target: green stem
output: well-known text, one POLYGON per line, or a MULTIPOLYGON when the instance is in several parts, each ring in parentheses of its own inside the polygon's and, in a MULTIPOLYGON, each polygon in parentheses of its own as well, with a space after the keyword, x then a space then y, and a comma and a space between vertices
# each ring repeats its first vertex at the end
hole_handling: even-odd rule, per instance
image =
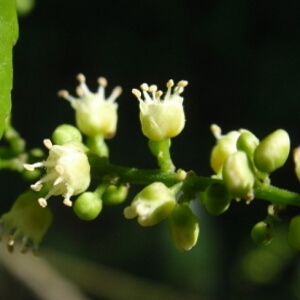
MULTIPOLYGON (((162 182, 168 186, 172 186, 181 181, 182 181, 176 172, 171 172, 169 171, 165 172, 159 169, 145 169, 131 168, 120 166, 110 164, 107 158, 102 158, 92 154, 89 154, 89 159, 91 166, 91 172, 93 178, 102 180, 104 177, 106 181, 111 178, 111 180, 117 180, 121 183, 125 183, 143 185, 148 185, 157 181, 162 182)), ((274 204, 285 205, 300 205, 300 194, 282 189, 269 185, 262 185, 254 189, 254 194, 256 198, 268 201, 274 204)), ((196 175, 192 172, 188 172, 186 177, 183 181, 182 190, 186 193, 194 193, 204 191, 210 184, 221 181, 220 179, 216 179, 209 177, 204 177, 196 175)))
POLYGON ((104 136, 102 135, 98 135, 96 136, 88 137, 86 143, 89 149, 96 154, 103 157, 108 157, 109 155, 109 151, 108 147, 105 142, 104 136))
POLYGON ((162 171, 167 171, 172 171, 171 172, 175 170, 175 167, 172 161, 170 153, 171 142, 171 138, 161 141, 156 141, 150 140, 148 141, 148 145, 152 154, 157 158, 157 162, 162 171))
POLYGON ((266 185, 255 188, 254 191, 255 198, 257 198, 272 202, 273 204, 286 205, 300 205, 300 194, 283 189, 278 188, 274 186, 269 185, 266 185))

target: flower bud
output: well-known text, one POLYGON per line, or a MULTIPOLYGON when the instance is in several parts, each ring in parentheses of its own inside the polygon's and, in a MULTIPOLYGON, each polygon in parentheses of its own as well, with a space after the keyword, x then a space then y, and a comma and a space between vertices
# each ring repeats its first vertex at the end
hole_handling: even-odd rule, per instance
POLYGON ((249 196, 252 192, 253 187, 255 182, 255 178, 250 166, 248 158, 245 152, 241 151, 237 151, 229 156, 226 160, 224 164, 222 173, 224 181, 231 195, 236 198, 244 198, 249 196))
POLYGON ((84 145, 78 142, 72 142, 62 145, 52 145, 51 141, 46 139, 44 142, 45 146, 49 149, 49 155, 46 161, 31 164, 25 164, 24 168, 29 171, 33 171, 35 168, 46 167, 46 175, 30 187, 36 191, 40 191, 45 182, 49 188, 48 194, 45 197, 37 199, 42 207, 47 206, 47 200, 53 195, 62 195, 64 199, 63 203, 67 206, 72 206, 72 203, 70 199, 71 196, 79 194, 85 191, 88 187, 90 183, 90 165, 87 156, 84 151, 85 149, 84 145))
POLYGON ((227 211, 230 205, 231 200, 231 196, 225 184, 221 183, 214 183, 208 187, 203 195, 204 199, 203 198, 203 203, 207 211, 211 214, 216 216, 220 215, 226 211, 227 211))
POLYGON ((78 217, 83 220, 88 221, 95 219, 100 213, 102 209, 102 200, 100 199, 96 193, 90 192, 84 192, 77 198, 73 206, 73 210, 78 217))
POLYGON ((298 147, 294 149, 293 153, 293 157, 295 165, 295 172, 298 180, 300 181, 300 147, 298 147))
POLYGON ((140 91, 136 89, 132 89, 132 93, 136 96, 139 101, 140 113, 140 118, 143 134, 151 140, 156 141, 160 141, 177 136, 183 130, 185 123, 185 116, 182 103, 183 103, 183 99, 180 95, 184 90, 188 83, 187 81, 179 81, 172 91, 174 83, 171 79, 167 83, 167 91, 162 101, 161 98, 163 92, 157 90, 157 86, 153 85, 149 87, 146 83, 142 84, 141 87, 145 100, 142 100, 140 91), (152 94, 152 97, 148 94, 152 94))
POLYGON ((3 233, 0 232, 0 241, 3 234, 9 233, 8 242, 8 249, 12 251, 16 240, 21 240, 22 246, 21 252, 26 252, 30 246, 34 252, 38 250, 38 245, 41 241, 50 226, 52 222, 52 213, 49 208, 44 209, 40 207, 37 201, 38 194, 30 190, 20 195, 14 203, 10 211, 2 215, 0 219, 0 229, 2 223, 3 229, 3 233))
POLYGON ((105 94, 104 94, 107 83, 106 79, 102 77, 98 79, 99 87, 97 93, 91 93, 85 82, 86 80, 84 74, 79 74, 77 77, 79 85, 76 91, 79 99, 74 98, 65 90, 59 92, 58 95, 70 102, 72 107, 75 109, 76 123, 81 132, 88 136, 93 136, 102 135, 106 138, 110 138, 115 135, 117 123, 117 105, 114 101, 120 95, 122 91, 121 87, 116 87, 113 91, 109 98, 105 99, 105 94))
POLYGON ((274 230, 271 224, 265 221, 261 221, 256 224, 253 227, 251 231, 251 237, 254 242, 258 245, 262 245, 266 246, 267 245, 271 242, 274 237, 274 230))
POLYGON ((288 241, 291 247, 292 247, 297 250, 300 250, 300 215, 296 215, 298 216, 293 217, 291 221, 290 222, 288 232, 288 241))
POLYGON ((128 189, 129 189, 128 185, 122 185, 118 186, 114 185, 109 185, 111 186, 108 186, 104 193, 102 197, 103 203, 106 205, 112 205, 119 204, 125 201, 126 198, 128 194, 128 189))
POLYGON ((284 165, 288 157, 290 149, 290 141, 288 133, 282 129, 278 129, 263 139, 260 143, 255 150, 254 155, 254 161, 255 165, 259 170, 263 172, 270 173, 274 171, 284 165))
POLYGON ((130 219, 137 217, 138 219, 138 223, 142 226, 151 226, 157 224, 168 216, 174 207, 176 202, 174 193, 164 184, 160 182, 154 182, 146 187, 140 192, 136 195, 131 204, 131 205, 125 208, 124 211, 125 218, 130 219))
POLYGON ((75 127, 71 125, 67 124, 62 124, 55 129, 52 135, 52 139, 55 144, 59 145, 63 145, 69 142, 75 141, 80 142, 82 142, 82 136, 79 130, 75 127))
POLYGON ((243 131, 237 140, 237 149, 241 151, 244 151, 248 156, 251 160, 253 157, 254 151, 258 145, 259 143, 259 141, 257 137, 252 133, 248 131, 243 131))
POLYGON ((185 250, 189 250, 194 247, 197 241, 199 234, 199 225, 197 217, 194 215, 189 206, 187 202, 176 206, 175 206, 168 218, 168 222, 170 234, 173 242, 176 247, 177 248, 182 251, 185 250))
POLYGON ((215 173, 218 174, 221 170, 224 163, 228 156, 237 151, 236 144, 236 142, 239 136, 240 136, 240 132, 236 131, 232 131, 228 133, 225 135, 221 135, 221 129, 215 124, 211 126, 212 133, 216 136, 217 140, 217 144, 213 147, 210 158, 210 164, 215 173))

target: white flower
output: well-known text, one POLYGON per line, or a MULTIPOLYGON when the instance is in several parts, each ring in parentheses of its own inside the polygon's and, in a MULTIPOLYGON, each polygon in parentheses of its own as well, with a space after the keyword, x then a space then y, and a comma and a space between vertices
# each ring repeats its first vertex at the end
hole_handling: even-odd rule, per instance
POLYGON ((162 101, 161 98, 163 92, 157 89, 156 85, 149 86, 145 83, 140 86, 144 96, 144 101, 141 97, 141 92, 133 88, 132 93, 136 96, 139 101, 140 111, 140 118, 143 134, 151 140, 158 141, 162 141, 169 138, 177 136, 183 129, 185 124, 185 116, 182 103, 183 103, 183 99, 180 95, 184 90, 188 83, 187 81, 179 81, 172 91, 174 84, 173 80, 169 80, 167 83, 167 91, 162 101))
POLYGON ((105 100, 105 88, 107 85, 107 80, 101 76, 98 80, 99 86, 97 93, 92 93, 86 84, 86 80, 84 74, 79 74, 77 78, 79 85, 76 90, 79 99, 69 95, 69 92, 65 90, 59 91, 58 95, 70 102, 76 113, 76 122, 79 129, 88 136, 93 136, 102 135, 106 138, 110 138, 115 135, 117 123, 117 103, 115 103, 116 98, 120 95, 122 91, 121 87, 115 87, 110 96, 105 100))
POLYGON ((82 143, 76 142, 72 142, 62 145, 53 145, 49 139, 44 140, 44 144, 49 150, 49 155, 46 161, 34 163, 33 165, 25 164, 24 167, 27 170, 32 171, 36 168, 42 167, 46 167, 46 175, 30 187, 36 191, 40 191, 44 183, 48 184, 49 190, 47 195, 43 198, 37 199, 42 207, 47 207, 47 200, 53 195, 62 195, 64 199, 63 203, 67 206, 72 206, 72 203, 70 199, 71 196, 84 192, 88 187, 90 183, 90 167, 87 156, 84 152, 82 143))

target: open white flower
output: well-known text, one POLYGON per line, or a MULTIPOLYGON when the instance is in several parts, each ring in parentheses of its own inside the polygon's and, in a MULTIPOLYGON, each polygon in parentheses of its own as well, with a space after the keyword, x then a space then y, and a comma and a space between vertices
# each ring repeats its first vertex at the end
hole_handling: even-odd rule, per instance
POLYGON ((70 95, 68 91, 64 90, 59 91, 58 95, 70 102, 76 113, 76 122, 79 129, 88 136, 93 136, 102 135, 106 138, 110 138, 115 135, 117 123, 117 103, 115 103, 116 98, 119 97, 122 91, 121 87, 115 87, 110 96, 106 100, 105 95, 105 88, 107 85, 107 80, 103 77, 98 78, 99 87, 97 93, 92 93, 86 84, 86 79, 83 74, 79 74, 77 78, 79 85, 76 90, 79 99, 76 98, 70 95))
POLYGON ((63 203, 67 206, 72 206, 72 203, 70 199, 71 196, 84 192, 88 187, 90 183, 90 167, 87 156, 84 152, 82 143, 76 142, 72 142, 62 145, 53 145, 49 139, 44 140, 44 144, 49 150, 49 155, 46 161, 34 163, 35 164, 24 164, 24 168, 32 172, 35 168, 46 167, 46 175, 30 187, 36 191, 40 191, 44 183, 48 184, 49 192, 45 197, 37 199, 42 207, 47 207, 47 200, 53 195, 62 195, 64 199, 63 203))
POLYGON ((186 80, 179 81, 175 87, 173 80, 169 80, 166 85, 167 87, 167 91, 163 99, 161 99, 163 92, 157 89, 156 85, 149 86, 145 83, 140 86, 144 96, 144 101, 141 97, 141 92, 133 88, 132 93, 136 96, 139 101, 140 111, 140 118, 143 134, 151 140, 156 141, 160 141, 177 136, 183 129, 185 124, 185 116, 182 103, 183 103, 183 99, 180 95, 184 90, 188 83, 186 80))

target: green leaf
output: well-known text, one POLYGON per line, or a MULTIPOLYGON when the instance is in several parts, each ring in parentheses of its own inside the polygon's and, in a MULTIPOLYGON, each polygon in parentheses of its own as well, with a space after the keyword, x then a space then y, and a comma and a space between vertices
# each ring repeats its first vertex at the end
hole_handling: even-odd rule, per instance
POLYGON ((5 120, 9 114, 11 109, 11 96, 13 72, 12 71, 12 50, 13 46, 16 42, 18 37, 18 27, 16 11, 15 4, 15 0, 0 0, 0 137, 1 139, 4 130, 5 120))

